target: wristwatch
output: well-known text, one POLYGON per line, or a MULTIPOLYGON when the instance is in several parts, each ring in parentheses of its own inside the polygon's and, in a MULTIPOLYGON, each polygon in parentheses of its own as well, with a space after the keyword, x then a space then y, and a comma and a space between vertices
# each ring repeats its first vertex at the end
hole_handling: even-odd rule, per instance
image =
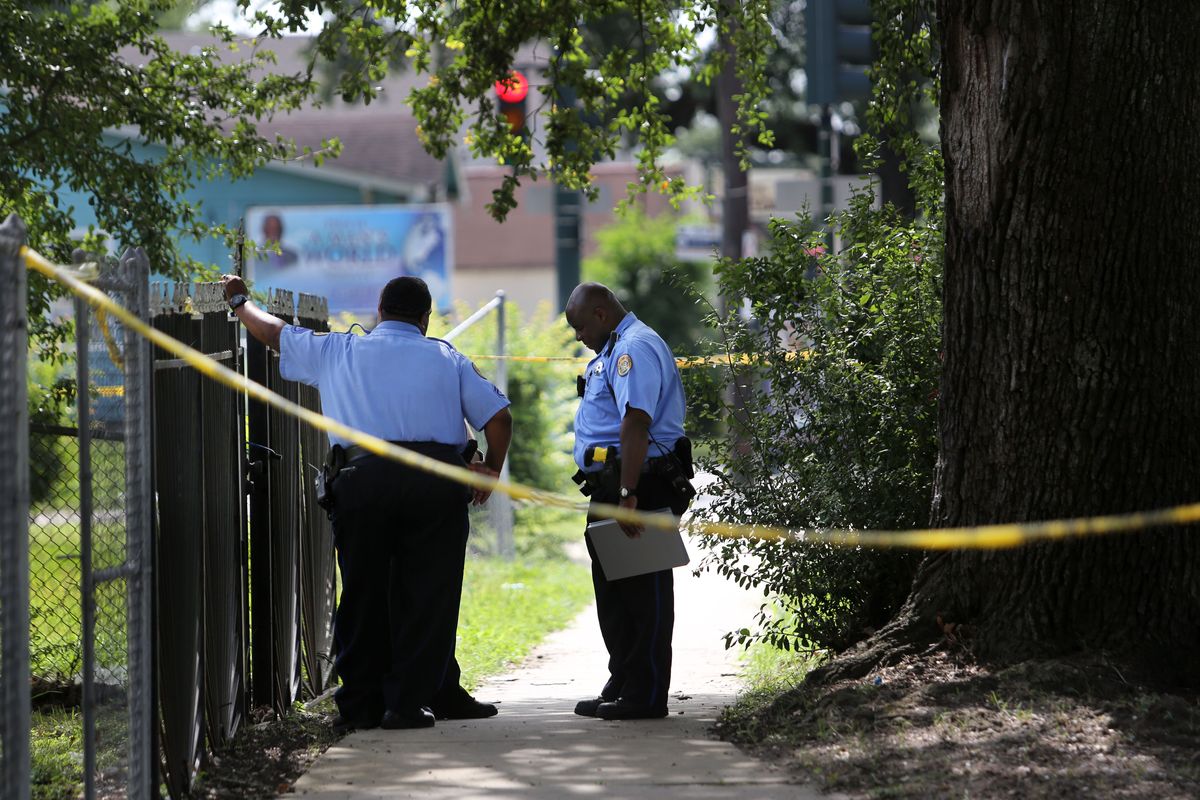
POLYGON ((240 293, 233 296, 227 300, 230 311, 235 311, 250 300, 249 296, 240 293))
POLYGON ((629 489, 625 487, 621 487, 619 490, 619 497, 623 500, 632 497, 636 496, 636 489, 629 489))

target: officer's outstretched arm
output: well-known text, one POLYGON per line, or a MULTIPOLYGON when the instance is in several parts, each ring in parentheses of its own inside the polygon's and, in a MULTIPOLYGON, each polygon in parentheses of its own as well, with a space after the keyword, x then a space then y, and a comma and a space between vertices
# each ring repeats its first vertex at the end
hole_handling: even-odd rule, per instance
POLYGON ((280 348, 280 334, 285 324, 281 319, 258 308, 252 301, 248 301, 234 312, 247 330, 254 338, 278 352, 280 348))
MULTIPOLYGON (((258 308, 253 302, 248 300, 233 312, 254 338, 278 352, 280 345, 280 335, 285 323, 281 319, 258 308)), ((222 279, 226 301, 238 294, 247 294, 248 290, 240 277, 226 274, 222 279)))

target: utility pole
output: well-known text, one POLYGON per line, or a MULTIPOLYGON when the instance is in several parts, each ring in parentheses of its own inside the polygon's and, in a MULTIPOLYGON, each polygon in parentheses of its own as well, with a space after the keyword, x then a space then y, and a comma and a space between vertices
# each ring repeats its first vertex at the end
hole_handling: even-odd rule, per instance
MULTIPOLYGON (((580 282, 580 265, 582 198, 579 190, 568 188, 556 179, 554 183, 554 215, 557 309, 564 312, 571 292, 580 282)), ((556 95, 555 103, 567 107, 575 107, 576 97, 574 89, 568 85, 556 82, 553 90, 556 95)), ((574 141, 565 143, 568 150, 574 148, 574 141)))
MULTIPOLYGON (((721 150, 721 162, 724 179, 724 189, 722 201, 721 242, 721 254, 723 258, 738 259, 743 256, 742 247, 743 234, 747 230, 749 221, 748 206, 748 177, 737 153, 739 139, 731 132, 736 122, 737 104, 734 98, 742 92, 742 84, 736 73, 734 48, 729 34, 722 33, 717 44, 726 59, 717 78, 717 108, 719 123, 722 131, 721 150)), ((725 312, 726 298, 721 297, 720 304, 725 312)))
POLYGON ((579 191, 567 188, 557 181, 554 186, 554 213, 557 301, 559 311, 564 311, 571 292, 580 282, 581 197, 579 191))

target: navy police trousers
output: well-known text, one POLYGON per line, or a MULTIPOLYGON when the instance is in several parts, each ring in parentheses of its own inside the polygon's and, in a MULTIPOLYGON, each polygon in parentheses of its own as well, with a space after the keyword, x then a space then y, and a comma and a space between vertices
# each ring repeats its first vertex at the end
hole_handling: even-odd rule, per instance
MULTIPOLYGON (((377 721, 386 709, 400 710, 431 704, 440 689, 457 689, 459 672, 454 652, 467 537, 469 491, 463 486, 372 454, 348 462, 333 483, 333 504, 330 514, 343 585, 335 620, 336 669, 342 684, 334 695, 342 717, 358 722, 377 721)), ((402 443, 408 447, 450 464, 464 465, 457 447, 430 443, 402 443)))

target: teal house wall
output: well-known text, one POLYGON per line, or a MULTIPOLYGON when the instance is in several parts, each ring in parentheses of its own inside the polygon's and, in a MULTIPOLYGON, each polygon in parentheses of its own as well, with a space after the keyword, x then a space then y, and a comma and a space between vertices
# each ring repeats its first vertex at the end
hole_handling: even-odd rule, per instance
MULTIPOLYGON (((423 187, 390 179, 337 169, 327 163, 319 168, 307 163, 280 163, 263 166, 247 177, 236 181, 226 176, 199 182, 184 195, 189 202, 199 205, 199 217, 209 224, 224 224, 235 229, 249 207, 277 205, 281 206, 415 203, 428 201, 427 190, 423 187)), ((221 240, 214 238, 197 241, 181 236, 177 243, 182 254, 224 271, 231 265, 231 255, 221 240)), ((97 222, 87 194, 65 189, 59 192, 59 208, 71 208, 77 228, 83 230, 97 222)), ((134 158, 149 160, 163 158, 165 148, 113 133, 106 135, 107 143, 116 148, 129 141, 134 158)), ((113 242, 117 251, 127 246, 137 246, 138 242, 113 242)))

